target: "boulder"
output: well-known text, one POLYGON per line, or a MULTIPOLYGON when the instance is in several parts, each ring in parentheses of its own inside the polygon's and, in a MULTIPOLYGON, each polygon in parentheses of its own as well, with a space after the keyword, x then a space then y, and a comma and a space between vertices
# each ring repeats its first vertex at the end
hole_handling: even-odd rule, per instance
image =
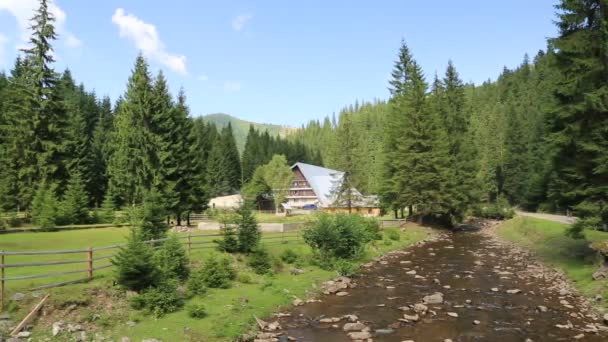
POLYGON ((353 340, 366 340, 371 338, 371 334, 367 331, 362 331, 358 332, 352 332, 348 333, 348 337, 352 339, 353 340))
POLYGON ((355 323, 346 323, 343 327, 343 331, 349 332, 356 331, 361 331, 365 329, 367 327, 362 323, 359 322, 355 323))
POLYGON ((435 292, 437 293, 423 297, 423 302, 426 304, 442 304, 444 300, 443 298, 443 294, 439 292, 435 292))

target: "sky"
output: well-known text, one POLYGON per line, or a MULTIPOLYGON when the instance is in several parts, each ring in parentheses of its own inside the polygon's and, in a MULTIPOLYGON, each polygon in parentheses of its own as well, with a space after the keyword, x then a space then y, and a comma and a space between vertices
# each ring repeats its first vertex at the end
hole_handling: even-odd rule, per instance
MULTIPOLYGON (((222 112, 252 121, 298 126, 312 119, 321 119, 358 100, 388 99, 388 80, 401 40, 405 40, 430 80, 436 72, 443 75, 449 58, 453 61, 463 81, 479 84, 488 79, 495 79, 505 66, 512 68, 520 64, 526 52, 532 57, 546 46, 546 39, 556 35, 554 0, 512 0, 508 1, 464 0, 409 1, 403 0, 321 0, 291 1, 279 0, 237 1, 173 0, 169 2, 156 0, 105 0, 101 1, 55 0, 50 7, 56 17, 59 40, 55 42, 56 70, 61 71, 68 66, 74 78, 99 95, 108 95, 114 100, 124 92, 137 54, 141 52, 149 61, 151 72, 163 71, 174 95, 183 86, 193 116, 222 112)), ((39 0, 0 0, 0 70, 10 70, 18 53, 28 36, 28 21, 39 0)))

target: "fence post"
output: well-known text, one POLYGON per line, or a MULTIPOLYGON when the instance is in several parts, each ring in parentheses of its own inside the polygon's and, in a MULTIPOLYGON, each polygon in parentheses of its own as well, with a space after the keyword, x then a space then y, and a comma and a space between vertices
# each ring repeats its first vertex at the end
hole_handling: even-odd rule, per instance
POLYGON ((1 277, 0 284, 0 312, 2 312, 4 308, 5 292, 5 279, 4 281, 5 275, 5 259, 4 250, 0 251, 2 253, 0 257, 0 279, 1 277))
POLYGON ((188 231, 187 239, 188 249, 187 251, 188 253, 189 258, 191 254, 191 244, 192 246, 191 239, 191 233, 192 232, 188 231))
POLYGON ((88 254, 88 276, 90 280, 93 279, 93 251, 92 247, 89 247, 87 254, 88 254))

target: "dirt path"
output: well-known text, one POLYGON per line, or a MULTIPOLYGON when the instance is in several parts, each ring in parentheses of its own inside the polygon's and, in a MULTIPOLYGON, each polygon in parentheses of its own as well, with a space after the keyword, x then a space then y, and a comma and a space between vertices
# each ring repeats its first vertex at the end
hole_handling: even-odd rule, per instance
POLYGON ((288 336, 299 341, 370 341, 430 341, 550 341, 608 341, 608 336, 598 330, 608 329, 587 307, 585 299, 575 294, 560 274, 533 261, 530 256, 479 233, 449 233, 436 241, 388 255, 367 266, 360 276, 352 280, 353 286, 334 284, 324 288, 333 294, 322 295, 319 302, 311 302, 294 308, 292 312, 279 314, 272 321, 269 334, 257 336, 262 341, 271 341, 274 336, 279 341, 287 341, 288 336))
POLYGON ((533 213, 520 211, 516 211, 517 215, 530 217, 548 220, 561 223, 570 224, 576 222, 577 218, 575 217, 560 215, 549 214, 541 213, 533 213))

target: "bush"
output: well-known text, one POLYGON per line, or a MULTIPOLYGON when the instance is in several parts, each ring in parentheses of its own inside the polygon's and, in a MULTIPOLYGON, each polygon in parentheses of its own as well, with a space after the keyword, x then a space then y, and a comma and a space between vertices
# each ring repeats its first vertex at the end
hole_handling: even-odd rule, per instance
POLYGON ((254 252, 250 254, 247 264, 253 269, 256 274, 262 275, 267 273, 271 270, 273 266, 271 257, 265 249, 259 248, 254 251, 254 252))
POLYGON ((222 225, 220 232, 222 238, 218 240, 213 240, 217 245, 219 251, 227 253, 236 253, 239 249, 239 245, 236 233, 234 226, 236 219, 235 215, 222 215, 218 218, 218 222, 222 225))
POLYGON ((256 220, 249 206, 245 204, 241 206, 238 212, 238 247, 240 252, 245 253, 251 253, 258 245, 260 240, 261 234, 256 220))
POLYGON ((354 259, 360 256, 363 251, 366 244, 381 237, 378 224, 375 220, 364 218, 358 215, 342 214, 331 215, 327 214, 321 214, 317 220, 304 230, 303 235, 304 241, 312 248, 316 258, 320 259, 320 266, 326 265, 330 265, 332 260, 337 259, 354 259))
POLYGON ((207 292, 207 287, 202 269, 195 269, 190 275, 186 284, 187 291, 189 296, 204 296, 207 292))
POLYGON ((112 263, 117 267, 116 272, 116 280, 118 284, 130 290, 137 291, 141 291, 157 285, 161 277, 160 272, 154 258, 154 253, 151 247, 143 242, 141 234, 138 230, 132 229, 128 240, 126 246, 122 247, 116 256, 112 259, 112 263))
POLYGON ((346 260, 338 260, 334 263, 334 267, 339 275, 349 277, 353 275, 358 271, 359 267, 354 263, 350 262, 346 260))
POLYGON ((9 227, 20 227, 23 223, 21 218, 19 218, 17 212, 12 212, 9 214, 8 223, 9 227))
POLYGON ((281 260, 288 264, 293 264, 297 261, 299 257, 297 253, 290 249, 287 249, 283 251, 283 252, 280 256, 281 260))
POLYGON ((245 284, 249 284, 253 283, 253 279, 252 278, 249 274, 243 273, 239 273, 237 276, 236 280, 240 283, 245 284))
POLYGON ((515 212, 504 197, 499 197, 495 203, 488 204, 479 206, 475 208, 473 212, 474 216, 482 218, 494 219, 503 220, 512 218, 515 216, 515 212))
POLYGON ((400 241, 401 237, 401 236, 398 230, 394 229, 389 229, 385 230, 385 235, 389 240, 396 241, 400 241))
POLYGON ((201 319, 207 316, 206 309, 204 305, 199 303, 192 303, 188 305, 186 309, 189 317, 197 319, 201 319))
POLYGON ((176 234, 172 234, 167 241, 165 241, 161 249, 156 252, 156 261, 164 278, 176 278, 182 280, 187 279, 189 272, 189 261, 182 243, 176 234))
POLYGON ((184 300, 177 290, 177 283, 174 281, 168 281, 156 287, 152 287, 131 299, 131 305, 134 309, 141 310, 156 317, 161 317, 165 314, 175 312, 182 308, 184 304, 184 300))
POLYGON ((229 288, 231 285, 231 281, 235 280, 237 275, 236 270, 232 267, 229 258, 212 255, 207 260, 200 271, 201 280, 204 285, 210 288, 229 288))

